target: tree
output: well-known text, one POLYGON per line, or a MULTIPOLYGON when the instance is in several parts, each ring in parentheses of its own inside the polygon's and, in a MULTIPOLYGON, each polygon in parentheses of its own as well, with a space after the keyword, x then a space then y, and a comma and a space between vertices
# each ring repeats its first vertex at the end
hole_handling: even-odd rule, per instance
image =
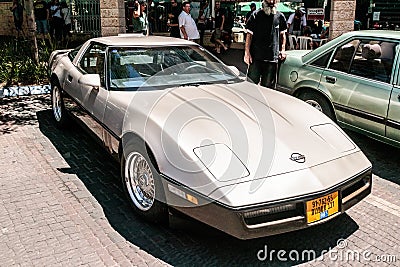
POLYGON ((35 32, 36 30, 35 25, 35 21, 33 5, 33 0, 25 0, 25 3, 24 3, 27 20, 28 31, 27 32, 27 37, 32 41, 34 45, 33 54, 36 63, 39 63, 38 48, 36 36, 35 32))

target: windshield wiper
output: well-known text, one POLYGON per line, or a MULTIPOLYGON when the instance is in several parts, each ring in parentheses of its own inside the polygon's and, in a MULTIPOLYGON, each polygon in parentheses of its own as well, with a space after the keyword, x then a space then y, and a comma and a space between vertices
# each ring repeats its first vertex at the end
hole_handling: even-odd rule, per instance
POLYGON ((213 82, 192 82, 188 83, 182 84, 178 87, 194 86, 198 87, 198 86, 202 85, 206 85, 213 84, 213 82))

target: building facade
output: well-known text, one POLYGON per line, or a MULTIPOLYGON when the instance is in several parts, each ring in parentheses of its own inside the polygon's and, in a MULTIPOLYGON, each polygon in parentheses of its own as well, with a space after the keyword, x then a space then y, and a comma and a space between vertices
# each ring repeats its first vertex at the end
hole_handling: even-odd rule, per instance
MULTIPOLYGON (((99 36, 106 36, 115 35, 129 31, 129 26, 132 9, 134 8, 132 4, 134 0, 66 0, 70 7, 73 20, 72 28, 76 34, 85 34, 92 37, 99 36)), ((331 37, 334 38, 345 32, 353 30, 356 4, 356 0, 331 0, 330 13, 330 29, 331 37)), ((168 9, 170 8, 169 1, 157 2, 153 3, 151 0, 148 0, 150 11, 149 18, 152 19, 151 26, 151 30, 155 32, 162 32, 167 31, 166 25, 168 9)), ((15 36, 17 33, 14 26, 12 13, 10 9, 12 2, 11 0, 0 0, 0 36, 15 36)), ((29 22, 32 16, 28 14, 29 10, 25 8, 25 15, 24 28, 25 32, 34 30, 27 25, 35 25, 29 22)), ((25 7, 31 6, 34 0, 20 0, 25 7)), ((221 2, 233 2, 230 0, 221 0, 221 2)))

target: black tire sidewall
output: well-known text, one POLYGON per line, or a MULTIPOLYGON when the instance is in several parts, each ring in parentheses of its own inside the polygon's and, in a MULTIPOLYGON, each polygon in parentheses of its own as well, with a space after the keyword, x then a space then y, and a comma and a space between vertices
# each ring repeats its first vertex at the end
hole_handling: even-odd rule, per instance
POLYGON ((335 120, 335 117, 331 109, 329 104, 325 98, 321 95, 319 93, 311 92, 305 92, 300 95, 299 98, 304 101, 311 100, 312 100, 316 102, 321 106, 322 110, 323 113, 330 118, 330 119, 335 120))
POLYGON ((133 208, 135 212, 147 220, 152 222, 161 223, 165 223, 167 220, 168 211, 167 213, 167 205, 165 201, 165 194, 162 182, 161 177, 149 157, 146 147, 145 143, 139 138, 135 137, 130 140, 124 144, 123 151, 121 158, 121 180, 125 195, 130 204, 133 208), (134 152, 138 152, 145 158, 149 165, 151 169, 153 175, 155 187, 156 196, 154 202, 152 206, 149 210, 145 211, 141 210, 135 205, 130 196, 127 186, 125 182, 125 173, 126 159, 129 154, 134 152))
POLYGON ((51 97, 52 111, 53 119, 56 125, 56 127, 61 129, 66 127, 68 123, 68 115, 66 111, 65 106, 63 95, 63 92, 59 84, 57 83, 53 84, 52 83, 51 93, 51 97), (61 103, 61 117, 59 121, 55 118, 54 111, 54 94, 55 88, 59 91, 61 103))

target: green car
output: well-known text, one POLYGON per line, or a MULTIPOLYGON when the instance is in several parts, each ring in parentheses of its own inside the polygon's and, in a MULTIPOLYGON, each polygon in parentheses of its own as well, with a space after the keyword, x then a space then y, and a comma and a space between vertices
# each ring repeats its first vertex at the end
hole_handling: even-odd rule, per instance
POLYGON ((346 33, 318 48, 312 51, 300 50, 287 51, 287 58, 280 68, 277 89, 303 100, 324 113, 343 127, 357 131, 389 144, 400 147, 400 79, 399 68, 400 32, 390 31, 369 30, 346 33))

